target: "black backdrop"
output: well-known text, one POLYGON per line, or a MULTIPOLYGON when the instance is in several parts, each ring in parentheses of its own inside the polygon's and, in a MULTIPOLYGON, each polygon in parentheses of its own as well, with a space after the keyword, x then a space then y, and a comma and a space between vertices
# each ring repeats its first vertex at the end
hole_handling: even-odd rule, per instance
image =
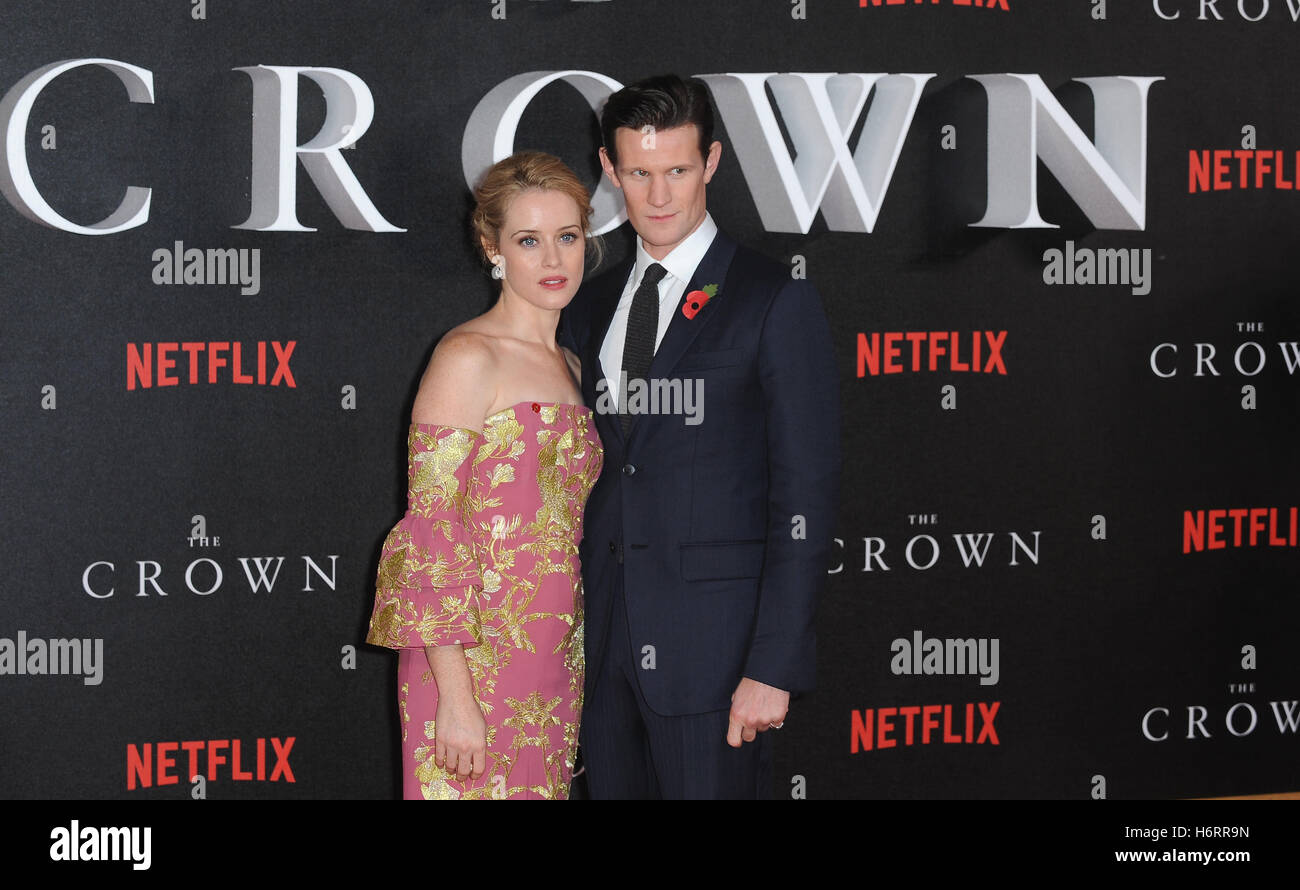
MULTIPOLYGON (((822 294, 834 333, 845 415, 841 539, 820 611, 819 691, 795 703, 778 743, 778 797, 1176 797, 1294 791, 1300 663, 1295 653, 1297 551, 1286 523, 1300 500, 1294 447, 1297 378, 1287 369, 1300 331, 1291 268, 1298 210, 1271 172, 1244 188, 1189 192, 1189 152, 1242 149, 1252 126, 1259 149, 1280 150, 1284 181, 1296 180, 1300 91, 1285 71, 1300 31, 1286 0, 1219 0, 1220 22, 1192 0, 1012 0, 988 9, 955 2, 875 5, 854 0, 680 0, 323 3, 50 1, 0 10, 0 91, 61 60, 111 59, 153 72, 153 102, 129 102, 122 81, 93 64, 62 73, 36 96, 25 132, 25 157, 40 193, 61 216, 84 226, 106 218, 131 184, 153 189, 146 222, 110 235, 77 235, 0 206, 0 795, 8 797, 188 797, 183 748, 175 769, 129 765, 159 744, 241 740, 245 770, 260 739, 292 740, 292 780, 234 780, 228 763, 204 789, 208 798, 388 797, 398 790, 392 655, 363 645, 379 543, 404 506, 404 437, 414 386, 438 336, 488 305, 489 285, 467 237, 468 190, 461 155, 467 121, 483 96, 525 71, 593 71, 623 83, 657 72, 930 72, 872 232, 832 231, 820 214, 806 233, 765 231, 755 193, 776 186, 745 175, 728 127, 708 206, 722 227, 748 244, 805 269, 822 294), (1038 164, 1038 206, 1060 228, 977 228, 1004 145, 990 144, 986 88, 967 75, 1035 73, 1090 139, 1100 104, 1076 77, 1158 76, 1146 102, 1145 227, 1097 228, 1069 190, 1038 164), (341 155, 383 218, 405 232, 372 232, 345 227, 298 164, 296 215, 313 232, 236 229, 251 216, 253 79, 236 69, 253 65, 343 69, 373 95, 374 123, 341 155), (859 333, 1004 331, 1004 373, 858 374, 859 333), (153 356, 153 386, 129 367, 146 343, 241 343, 246 373, 260 342, 292 343, 292 386, 189 381, 189 352, 171 347, 179 383, 163 386, 153 356), (888 748, 854 734, 869 710, 952 705, 953 732, 963 733, 967 704, 996 705, 996 744, 907 743, 896 716, 888 748), (1124 285, 1046 285, 1044 251, 1065 247, 1150 249, 1150 293, 1124 285), (891 671, 893 640, 984 639, 1000 643, 997 684, 974 675, 906 675, 891 671), (155 283, 155 251, 185 248, 258 250, 260 286, 155 283), (1229 515, 1222 549, 1183 553, 1188 511, 1276 508, 1283 546, 1235 546, 1229 515), (15 673, 24 638, 102 640, 102 677, 15 673), (1267 363, 1256 376, 1239 374, 1231 358, 1241 342, 1261 343, 1267 363), (983 566, 964 564, 955 536, 992 535, 983 566), (940 549, 932 568, 912 568, 905 549, 928 534, 940 549), (1196 343, 1213 343, 1218 375, 1196 375, 1196 343), (276 583, 253 590, 258 563, 276 583)), ((521 115, 515 146, 559 153, 594 185, 595 120, 580 94, 562 82, 545 87, 521 115)), ((322 126, 327 100, 309 77, 299 77, 298 142, 322 126)), ((629 249, 627 226, 608 235, 608 263, 629 249)), ((931 559, 928 539, 915 544, 913 562, 931 559)), ((12 170, 24 132, 5 150, 12 170)), ((1248 346, 1241 359, 1248 372, 1258 361, 1248 346)))

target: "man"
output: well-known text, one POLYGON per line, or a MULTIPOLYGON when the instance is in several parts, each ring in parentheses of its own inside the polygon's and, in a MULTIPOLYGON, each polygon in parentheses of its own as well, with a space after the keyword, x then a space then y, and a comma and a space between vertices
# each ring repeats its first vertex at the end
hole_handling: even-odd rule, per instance
POLYGON ((584 285, 566 311, 562 327, 582 361, 582 388, 605 448, 604 470, 586 505, 582 558, 586 599, 586 681, 581 744, 592 798, 763 798, 772 793, 770 731, 784 722, 790 697, 813 687, 815 663, 814 611, 828 561, 839 464, 838 384, 829 330, 815 290, 782 265, 739 246, 719 230, 706 210, 706 188, 721 158, 707 92, 701 83, 665 75, 628 86, 609 98, 602 112, 601 167, 622 194, 638 241, 634 258, 584 285), (681 383, 658 391, 696 396, 669 404, 647 398, 656 380, 681 383))

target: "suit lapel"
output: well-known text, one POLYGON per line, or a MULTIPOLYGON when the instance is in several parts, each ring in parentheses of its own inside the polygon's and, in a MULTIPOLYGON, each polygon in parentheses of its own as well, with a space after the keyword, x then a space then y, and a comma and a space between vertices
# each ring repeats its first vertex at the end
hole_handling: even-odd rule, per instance
POLYGON ((688 283, 681 298, 673 309, 672 319, 652 361, 649 374, 651 378, 667 378, 693 341, 716 313, 715 300, 725 299, 723 285, 737 245, 720 229, 688 283), (691 318, 687 318, 682 311, 687 295, 710 284, 718 285, 718 292, 691 318))
MULTIPOLYGON (((715 300, 725 298, 725 280, 736 250, 736 243, 720 229, 686 286, 682 296, 672 310, 673 315, 663 338, 653 357, 649 372, 649 378, 663 378, 668 376, 694 340, 716 313, 715 300), (681 312, 688 294, 709 284, 717 284, 719 288, 714 298, 709 301, 690 320, 681 312)), ((587 352, 583 359, 584 368, 591 368, 591 389, 586 394, 590 404, 597 404, 596 383, 606 376, 599 355, 635 260, 632 256, 608 275, 609 287, 602 293, 593 294, 587 352)), ((597 413, 597 423, 603 439, 608 443, 613 436, 623 443, 624 437, 618 415, 597 413)), ((642 415, 633 415, 627 438, 632 439, 642 415)))
MULTIPOLYGON (((719 230, 709 248, 695 270, 676 306, 672 310, 672 318, 652 360, 648 376, 652 379, 667 378, 699 333, 715 314, 714 299, 710 299, 690 320, 681 312, 689 293, 710 284, 717 284, 719 288, 714 297, 721 299, 724 295, 723 284, 736 250, 736 243, 719 230)), ((633 440, 644 415, 634 414, 627 436, 629 443, 633 440)))

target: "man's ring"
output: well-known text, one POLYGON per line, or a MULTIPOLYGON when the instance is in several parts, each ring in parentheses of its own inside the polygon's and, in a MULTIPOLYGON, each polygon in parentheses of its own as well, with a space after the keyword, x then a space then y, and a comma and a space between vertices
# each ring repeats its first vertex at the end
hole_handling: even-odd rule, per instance
POLYGON ((769 728, 778 730, 782 728, 784 720, 780 723, 769 723, 769 728))

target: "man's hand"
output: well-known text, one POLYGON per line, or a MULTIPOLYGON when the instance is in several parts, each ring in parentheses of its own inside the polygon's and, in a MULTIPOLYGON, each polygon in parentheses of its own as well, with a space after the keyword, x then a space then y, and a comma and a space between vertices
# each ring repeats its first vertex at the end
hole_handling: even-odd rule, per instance
POLYGON ((790 696, 788 692, 743 676, 732 697, 727 741, 730 746, 738 748, 745 742, 753 742, 758 732, 766 731, 772 725, 778 726, 784 722, 787 712, 790 696))

